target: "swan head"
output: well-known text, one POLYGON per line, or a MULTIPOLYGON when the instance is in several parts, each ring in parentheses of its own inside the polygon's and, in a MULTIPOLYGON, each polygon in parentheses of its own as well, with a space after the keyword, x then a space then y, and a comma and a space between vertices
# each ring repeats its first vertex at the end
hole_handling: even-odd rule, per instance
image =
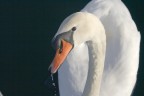
POLYGON ((67 56, 74 47, 76 47, 85 42, 90 41, 90 40, 99 42, 99 39, 101 35, 105 34, 105 32, 103 26, 100 21, 97 17, 89 13, 83 12, 78 12, 69 16, 63 21, 58 30, 58 31, 54 37, 52 41, 52 45, 55 50, 56 50, 56 54, 52 63, 50 66, 51 68, 51 73, 55 73, 62 64, 66 58, 67 56))

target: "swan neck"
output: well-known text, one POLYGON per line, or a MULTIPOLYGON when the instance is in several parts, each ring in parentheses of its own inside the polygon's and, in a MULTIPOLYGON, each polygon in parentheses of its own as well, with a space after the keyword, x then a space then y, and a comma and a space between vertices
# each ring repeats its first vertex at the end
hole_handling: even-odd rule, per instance
POLYGON ((87 42, 89 53, 89 66, 87 79, 83 94, 82 96, 99 96, 101 81, 103 70, 104 66, 105 52, 105 42, 94 42, 91 41, 87 42))

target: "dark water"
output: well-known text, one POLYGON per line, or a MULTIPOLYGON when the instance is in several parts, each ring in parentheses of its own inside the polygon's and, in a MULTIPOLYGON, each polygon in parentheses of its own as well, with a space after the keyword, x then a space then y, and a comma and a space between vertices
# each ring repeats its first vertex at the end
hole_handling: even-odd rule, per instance
MULTIPOLYGON (((51 40, 58 28, 63 19, 72 13, 80 10, 86 5, 89 0, 68 0, 70 1, 62 0, 31 0, 27 1, 21 0, 6 1, 2 0, 0 2, 0 91, 6 96, 54 96, 56 91, 57 95, 58 96, 57 79, 57 74, 54 75, 54 81, 51 80, 51 75, 48 71, 48 67, 52 60, 54 55, 54 51, 51 46, 51 40), (56 87, 52 85, 56 81, 56 87)), ((144 51, 142 50, 144 45, 143 44, 144 20, 143 18, 144 14, 144 9, 142 5, 143 4, 142 0, 137 1, 125 0, 125 4, 127 5, 129 9, 132 14, 132 16, 141 32, 142 38, 141 44, 140 61, 140 66, 138 74, 138 80, 134 92, 134 96, 144 96, 144 91, 143 93, 144 85, 144 67, 143 62, 144 51)))

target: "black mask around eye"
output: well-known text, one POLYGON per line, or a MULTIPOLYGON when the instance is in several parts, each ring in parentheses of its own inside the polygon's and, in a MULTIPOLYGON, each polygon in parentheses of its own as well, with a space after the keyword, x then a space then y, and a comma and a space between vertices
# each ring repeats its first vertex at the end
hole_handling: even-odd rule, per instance
POLYGON ((73 45, 74 44, 73 39, 73 33, 76 29, 76 27, 73 27, 71 30, 60 34, 55 37, 56 38, 52 40, 52 45, 55 50, 59 48, 62 49, 62 42, 61 41, 62 39, 72 44, 73 45))

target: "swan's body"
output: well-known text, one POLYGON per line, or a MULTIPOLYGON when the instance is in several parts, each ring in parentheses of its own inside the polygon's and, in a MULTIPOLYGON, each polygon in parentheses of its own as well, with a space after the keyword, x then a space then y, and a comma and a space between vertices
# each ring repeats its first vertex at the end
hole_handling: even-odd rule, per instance
MULTIPOLYGON (((104 46, 101 48, 101 52, 103 47, 103 53, 104 52, 101 57, 100 55, 101 60, 98 59, 99 61, 103 60, 104 66, 104 71, 102 65, 103 67, 102 62, 100 63, 101 67, 100 66, 100 71, 92 72, 90 72, 91 68, 95 69, 96 68, 91 64, 96 64, 92 60, 97 61, 97 58, 92 58, 92 59, 89 57, 99 57, 98 54, 97 50, 95 50, 99 47, 93 47, 94 51, 90 51, 91 47, 89 47, 94 45, 92 44, 88 45, 88 43, 84 42, 79 42, 79 40, 78 39, 83 40, 83 36, 87 36, 89 37, 94 35, 97 36, 94 41, 96 41, 100 40, 104 37, 105 33, 101 35, 96 32, 88 32, 89 30, 91 31, 94 29, 103 29, 102 27, 98 27, 93 24, 93 22, 91 25, 92 20, 88 21, 86 25, 89 25, 94 28, 92 28, 86 27, 88 26, 83 26, 83 31, 77 34, 74 33, 74 37, 77 36, 77 37, 78 38, 73 40, 75 45, 71 52, 68 55, 66 59, 63 64, 59 70, 59 84, 60 96, 130 96, 132 93, 136 81, 137 71, 138 70, 139 54, 140 34, 138 31, 134 22, 133 21, 129 12, 122 2, 119 0, 93 0, 83 9, 82 10, 82 14, 86 15, 90 13, 94 15, 99 18, 102 23, 104 27, 105 31, 99 30, 96 31, 106 32, 106 53, 104 50, 105 49, 104 46), (95 80, 94 78, 90 78, 94 76, 98 76, 99 80, 95 80), (102 80, 100 75, 99 74, 103 75, 102 76, 102 80), (104 61, 103 59, 105 57, 104 61), (103 74, 102 72, 103 69, 103 74), (94 86, 91 85, 96 85, 94 86)), ((74 21, 68 22, 72 18, 73 20, 73 15, 67 18, 62 24, 57 33, 55 37, 59 34, 60 34, 69 30, 68 29, 73 26, 77 26, 75 22, 77 22, 81 21, 80 25, 81 24, 85 23, 83 19, 84 18, 79 18, 74 21)), ((99 67, 96 67, 97 71, 99 67)), ((94 40, 89 40, 92 41, 94 40)))

